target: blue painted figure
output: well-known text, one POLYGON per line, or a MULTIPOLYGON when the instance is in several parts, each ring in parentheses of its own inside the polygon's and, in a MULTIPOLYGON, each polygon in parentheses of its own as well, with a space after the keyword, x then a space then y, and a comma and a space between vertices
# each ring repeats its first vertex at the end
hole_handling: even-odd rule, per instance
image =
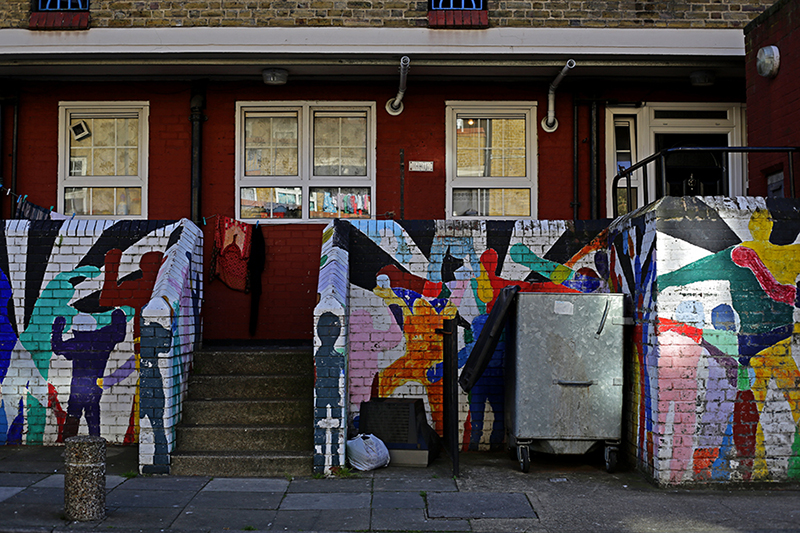
POLYGON ((140 385, 153 393, 147 397, 143 394, 140 400, 140 419, 149 418, 154 433, 155 449, 155 456, 164 459, 168 454, 167 442, 164 427, 165 398, 162 375, 158 363, 159 354, 168 352, 172 342, 172 332, 157 323, 151 322, 142 326, 142 334, 140 372, 140 385))
POLYGON ((88 328, 76 318, 73 322, 73 338, 66 341, 62 337, 67 320, 62 316, 57 317, 53 324, 51 345, 53 353, 72 361, 72 378, 64 434, 65 439, 77 434, 81 416, 85 416, 90 435, 100 436, 100 411, 99 404, 102 394, 102 385, 98 382, 103 376, 111 352, 126 336, 126 315, 121 309, 113 310, 111 324, 98 329, 88 328))

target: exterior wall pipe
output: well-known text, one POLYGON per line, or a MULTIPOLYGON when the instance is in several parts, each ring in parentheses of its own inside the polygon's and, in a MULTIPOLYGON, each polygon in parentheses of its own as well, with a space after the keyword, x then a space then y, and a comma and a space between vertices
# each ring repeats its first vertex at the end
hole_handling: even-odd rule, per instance
POLYGON ((558 127, 558 122, 555 116, 555 92, 562 80, 567 74, 572 69, 576 66, 576 62, 572 59, 569 59, 549 87, 548 96, 548 109, 546 117, 541 122, 542 128, 549 133, 554 132, 558 127))
POLYGON ((396 116, 402 113, 404 107, 402 101, 406 90, 407 76, 410 66, 410 58, 407 56, 403 56, 400 61, 400 77, 399 88, 396 96, 388 101, 386 104, 386 110, 391 116, 396 116))
POLYGON ((598 179, 598 146, 599 142, 598 133, 598 117, 597 102, 593 100, 591 104, 590 133, 590 214, 591 220, 597 220, 599 213, 599 199, 598 190, 599 186, 598 179))
POLYGON ((190 120, 192 123, 191 146, 191 218, 194 223, 199 225, 201 218, 201 175, 202 161, 201 156, 202 150, 201 146, 202 142, 202 122, 207 118, 203 115, 202 111, 205 106, 205 87, 198 84, 192 88, 192 96, 190 102, 190 110, 191 108, 190 120))
POLYGON ((580 204, 579 198, 579 134, 578 129, 579 123, 578 119, 579 111, 578 103, 574 101, 573 106, 573 199, 572 203, 573 213, 573 220, 578 220, 580 204))

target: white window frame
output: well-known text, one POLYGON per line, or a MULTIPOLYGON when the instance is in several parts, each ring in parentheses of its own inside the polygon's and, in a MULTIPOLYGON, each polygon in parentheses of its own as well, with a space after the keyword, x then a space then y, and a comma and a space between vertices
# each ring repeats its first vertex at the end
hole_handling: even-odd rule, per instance
POLYGON ((149 160, 148 154, 149 140, 149 101, 60 101, 59 106, 59 126, 58 189, 58 211, 63 210, 65 205, 65 187, 141 187, 141 215, 76 215, 80 218, 89 219, 148 219, 148 182, 149 160), (71 133, 69 126, 72 114, 81 115, 93 115, 104 117, 127 114, 137 114, 139 124, 138 155, 138 176, 70 176, 71 163, 69 140, 71 133))
MULTIPOLYGON (((703 134, 727 134, 728 146, 746 146, 745 106, 741 103, 675 102, 663 102, 661 103, 649 103, 638 108, 607 106, 605 116, 606 160, 607 216, 612 218, 615 199, 613 195, 613 180, 618 171, 615 167, 616 153, 614 130, 615 121, 618 116, 634 117, 636 159, 632 164, 654 153, 657 134, 668 133, 703 134), (728 112, 728 119, 655 119, 656 110, 720 111, 724 110, 728 112)), ((746 155, 731 152, 728 156, 728 196, 742 196, 747 189, 746 155)), ((645 206, 644 191, 642 185, 642 171, 638 170, 633 173, 631 185, 637 187, 637 206, 645 206)), ((648 189, 652 197, 656 187, 656 173, 655 162, 647 166, 648 189)), ((625 180, 621 180, 619 186, 625 185, 625 180)))
POLYGON ((371 201, 370 218, 374 219, 376 211, 375 187, 376 165, 376 103, 372 101, 241 101, 236 103, 235 128, 235 180, 234 197, 236 218, 242 222, 277 223, 328 223, 331 219, 323 218, 310 218, 309 213, 310 188, 356 187, 369 188, 371 201), (313 176, 313 117, 315 111, 334 112, 367 112, 367 143, 366 176, 313 176), (245 131, 245 113, 261 111, 265 112, 296 111, 298 115, 298 176, 246 176, 245 131), (241 218, 241 201, 240 189, 249 187, 300 187, 302 191, 302 218, 241 218))
POLYGON ((484 219, 501 219, 505 220, 528 219, 536 219, 538 214, 538 183, 537 102, 533 101, 446 101, 446 166, 447 180, 446 203, 446 218, 467 220, 484 219), (483 118, 507 118, 523 116, 526 122, 526 176, 505 178, 495 177, 457 177, 457 147, 456 122, 460 114, 469 114, 483 118), (458 188, 509 189, 530 188, 530 216, 453 216, 453 190, 458 188))

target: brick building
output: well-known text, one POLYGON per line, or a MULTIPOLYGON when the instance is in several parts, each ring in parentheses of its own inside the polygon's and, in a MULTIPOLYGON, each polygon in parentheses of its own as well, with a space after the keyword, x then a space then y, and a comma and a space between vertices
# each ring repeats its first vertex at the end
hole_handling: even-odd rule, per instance
MULTIPOLYGON (((747 144, 744 26, 770 5, 760 0, 689 2, 365 2, 169 1, 9 0, 0 7, 0 134, 3 218, 27 202, 81 220, 151 221, 188 218, 204 231, 204 273, 209 271, 218 220, 227 217, 259 226, 267 246, 256 330, 249 332, 251 295, 216 281, 201 288, 183 276, 183 303, 202 290, 202 337, 205 342, 316 343, 315 469, 322 471, 341 464, 343 435, 356 421, 358 401, 371 396, 374 385, 387 394, 427 397, 429 412, 437 410, 434 355, 415 380, 401 382, 385 372, 409 341, 401 316, 439 316, 445 310, 434 305, 445 285, 493 277, 563 285, 578 291, 608 290, 616 264, 603 263, 622 243, 597 243, 612 234, 596 221, 666 196, 742 196, 761 191, 740 154, 691 156, 669 162, 666 175, 638 172, 630 178, 631 202, 611 188, 616 171, 661 149, 679 146, 739 146, 747 144), (323 314, 331 312, 343 334, 324 338, 318 327, 323 314), (425 297, 396 302, 381 290, 399 286, 425 297), (527 264, 516 245, 527 247, 545 262, 527 264), (376 317, 377 297, 396 314, 376 317), (337 356, 361 351, 349 361, 369 361, 353 368, 337 356), (383 239, 381 255, 367 244, 383 239), (444 271, 429 256, 443 259, 444 271)), ((501 414, 488 390, 483 406, 464 404, 462 416, 477 423, 464 437, 464 447, 487 448, 499 442, 501 414)), ((658 479, 679 482, 694 466, 682 460, 664 470, 651 429, 635 438, 631 428, 629 454, 658 479)), ((472 320, 485 313, 493 297, 475 296, 459 313, 472 320)), ((169 470, 169 454, 152 448, 143 464, 169 470)), ((5 406, 9 431, 18 413, 16 403, 29 397, 20 388, 5 406)), ((170 452, 183 388, 175 384, 176 407, 165 431, 170 452)), ((13 255, 27 250, 7 236, 13 255)), ((125 431, 116 428, 109 436, 122 442, 125 431)), ((30 396, 46 406, 47 393, 30 396)), ((621 274, 613 289, 624 291, 621 274)), ((628 409, 631 418, 647 410, 628 409)))

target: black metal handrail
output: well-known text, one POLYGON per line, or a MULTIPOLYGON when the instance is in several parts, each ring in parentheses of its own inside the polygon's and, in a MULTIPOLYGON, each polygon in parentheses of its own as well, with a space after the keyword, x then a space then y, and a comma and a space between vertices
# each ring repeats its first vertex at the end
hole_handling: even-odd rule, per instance
POLYGON ((642 185, 645 205, 650 203, 647 176, 647 165, 655 161, 660 165, 661 173, 661 187, 662 193, 667 189, 666 168, 666 157, 669 153, 683 151, 719 152, 728 153, 760 153, 783 152, 787 153, 788 163, 787 169, 789 174, 790 192, 791 197, 795 198, 795 190, 792 153, 800 152, 800 147, 677 147, 662 150, 617 173, 612 182, 612 198, 614 219, 618 216, 617 195, 620 180, 626 177, 626 199, 629 209, 632 204, 631 179, 627 179, 637 170, 642 169, 642 185))

